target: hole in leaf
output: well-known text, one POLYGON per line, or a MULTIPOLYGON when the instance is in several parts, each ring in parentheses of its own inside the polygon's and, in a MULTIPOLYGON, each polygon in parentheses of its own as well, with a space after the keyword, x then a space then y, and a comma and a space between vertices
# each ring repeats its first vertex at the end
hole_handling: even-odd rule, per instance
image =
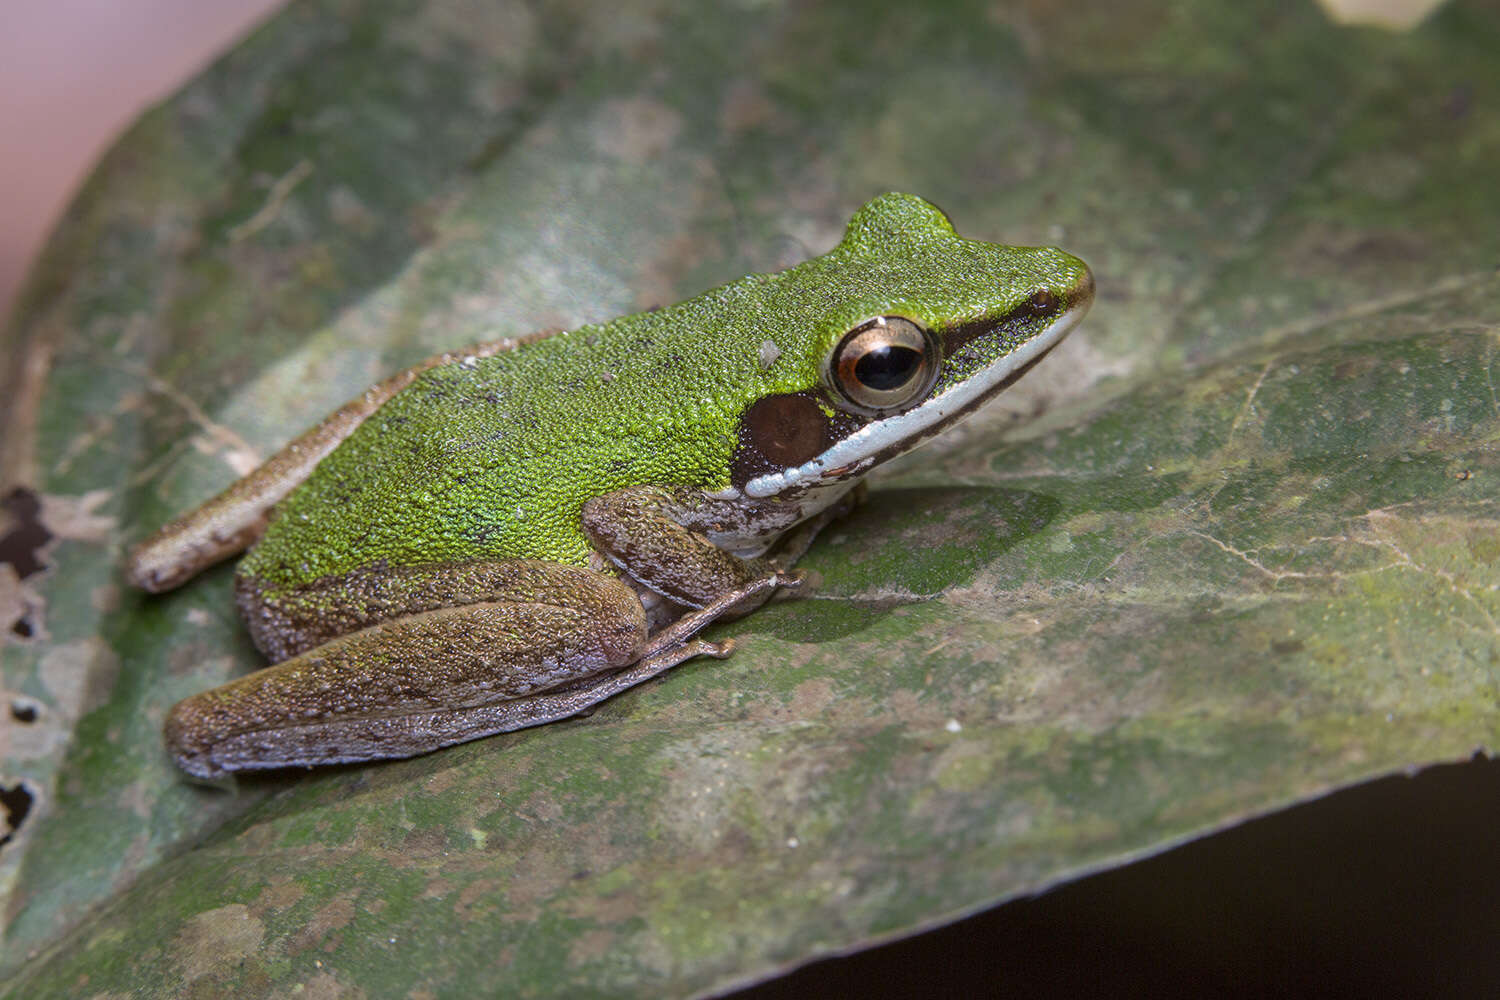
POLYGON ((33 794, 21 780, 10 786, 0 784, 0 808, 3 808, 5 822, 0 831, 0 849, 13 839, 30 813, 34 800, 33 794))
POLYGON ((0 537, 0 563, 7 563, 14 568, 19 578, 24 579, 46 568, 39 550, 54 537, 40 521, 41 503, 35 491, 17 486, 0 501, 0 507, 6 515, 3 524, 7 529, 0 537))
MULTIPOLYGON (((22 580, 47 568, 41 552, 53 536, 40 520, 42 506, 38 495, 30 489, 18 486, 0 499, 0 565, 10 566, 17 580, 22 580)), ((23 640, 33 639, 40 631, 40 623, 33 617, 38 609, 27 605, 23 594, 21 608, 11 606, 9 614, 0 623, 0 629, 6 629, 14 637, 23 640)))

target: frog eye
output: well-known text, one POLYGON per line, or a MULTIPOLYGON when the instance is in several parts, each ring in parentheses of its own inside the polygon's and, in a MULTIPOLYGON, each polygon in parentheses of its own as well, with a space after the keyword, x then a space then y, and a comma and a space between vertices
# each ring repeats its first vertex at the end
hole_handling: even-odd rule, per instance
POLYGON ((884 416, 905 409, 924 398, 937 380, 940 354, 935 336, 908 318, 891 316, 875 318, 849 331, 831 354, 828 376, 831 385, 854 412, 869 416, 884 416))

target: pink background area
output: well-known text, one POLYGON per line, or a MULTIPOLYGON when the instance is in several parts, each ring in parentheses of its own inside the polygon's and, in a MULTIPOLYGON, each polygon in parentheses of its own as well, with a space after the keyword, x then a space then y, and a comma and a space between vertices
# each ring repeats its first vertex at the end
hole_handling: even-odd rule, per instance
POLYGON ((7 0, 0 11, 0 214, 0 318, 6 317, 29 262, 97 157, 144 108, 168 94, 280 4, 283 0, 7 0))

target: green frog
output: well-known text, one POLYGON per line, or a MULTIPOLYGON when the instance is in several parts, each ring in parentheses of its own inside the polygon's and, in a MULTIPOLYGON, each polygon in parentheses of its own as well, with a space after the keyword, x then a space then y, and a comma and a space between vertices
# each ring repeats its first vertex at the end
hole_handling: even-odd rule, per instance
POLYGON ((130 553, 128 576, 146 591, 159 592, 248 547, 235 576, 236 600, 257 646, 275 665, 177 703, 165 724, 166 745, 182 770, 207 780, 238 771, 412 756, 466 740, 568 717, 695 656, 727 657, 733 644, 698 638, 705 625, 751 612, 779 590, 802 582, 792 567, 819 529, 851 507, 863 476, 969 415, 1021 376, 1076 326, 1093 301, 1094 279, 1084 262, 1058 249, 1008 246, 961 238, 941 210, 915 196, 890 192, 861 207, 832 251, 776 274, 747 276, 671 306, 549 335, 485 343, 432 358, 371 388, 204 506, 167 525, 130 553))

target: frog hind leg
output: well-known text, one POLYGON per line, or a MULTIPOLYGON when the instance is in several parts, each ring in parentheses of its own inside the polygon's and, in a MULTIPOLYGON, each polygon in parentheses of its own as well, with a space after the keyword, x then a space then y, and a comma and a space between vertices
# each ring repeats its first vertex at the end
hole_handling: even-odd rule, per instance
POLYGON ((794 582, 774 573, 737 588, 646 639, 644 612, 634 592, 624 584, 603 576, 617 591, 606 607, 510 602, 488 602, 416 613, 342 636, 285 662, 182 701, 173 708, 163 729, 167 746, 180 768, 195 776, 210 780, 234 771, 343 763, 417 755, 445 746, 571 716, 697 655, 726 656, 731 648, 694 639, 695 633, 740 603, 794 582))
POLYGON ((275 664, 361 629, 417 613, 472 604, 498 602, 568 606, 597 609, 603 621, 611 618, 609 609, 618 599, 618 580, 588 568, 533 559, 479 560, 406 566, 373 565, 292 588, 273 589, 241 570, 234 579, 238 608, 258 649, 275 664))
POLYGON ((463 349, 432 356, 372 386, 287 445, 253 471, 204 504, 170 522, 133 548, 126 562, 126 575, 138 587, 154 594, 173 589, 205 569, 247 548, 263 533, 272 507, 311 474, 316 465, 387 400, 412 383, 423 371, 471 357, 487 357, 512 348, 523 341, 514 339, 476 344, 463 349))

